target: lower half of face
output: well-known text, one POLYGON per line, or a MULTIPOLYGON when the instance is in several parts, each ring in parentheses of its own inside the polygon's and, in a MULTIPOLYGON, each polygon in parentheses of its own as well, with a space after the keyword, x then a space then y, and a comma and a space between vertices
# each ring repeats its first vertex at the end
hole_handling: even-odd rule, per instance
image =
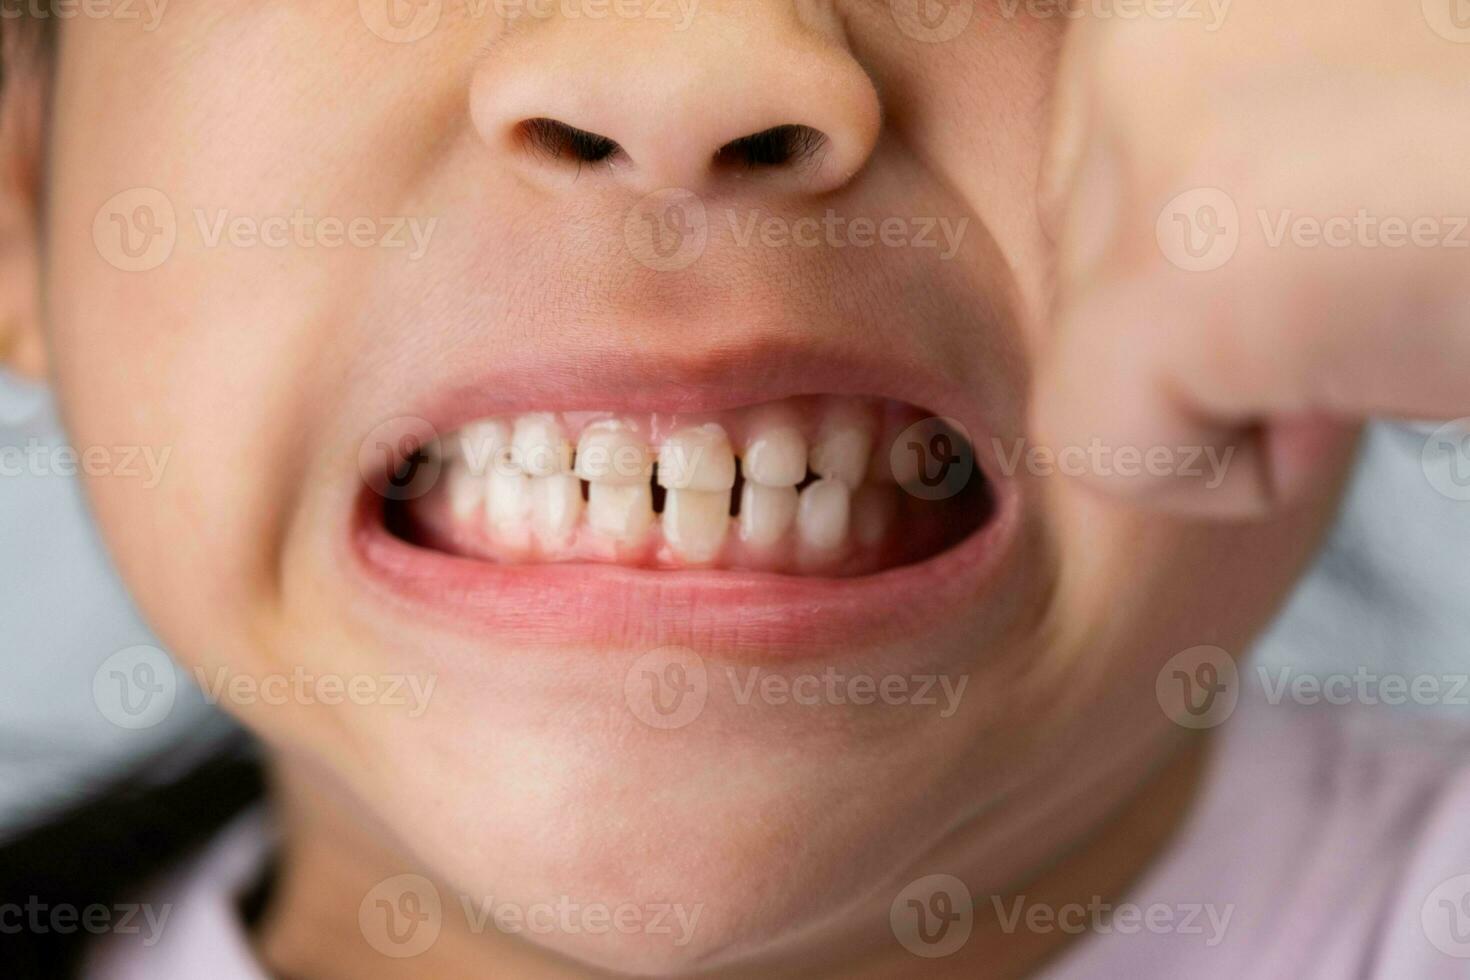
POLYGON ((1279 601, 1319 536, 1332 502, 1323 498, 1269 525, 1202 528, 1101 503, 1068 483, 1066 465, 1121 465, 1229 465, 1177 447, 1039 447, 1026 438, 1027 367, 1042 338, 1046 255, 1032 209, 1052 30, 979 13, 963 34, 927 34, 881 5, 708 4, 684 28, 650 21, 446 17, 415 38, 326 3, 267 7, 240 2, 176 11, 152 34, 101 23, 66 25, 57 68, 47 266, 52 367, 76 445, 145 448, 164 461, 153 480, 106 472, 89 481, 97 517, 137 598, 179 660, 285 756, 306 759, 451 895, 701 909, 691 933, 550 930, 534 940, 585 962, 658 971, 756 960, 879 921, 906 883, 937 865, 988 887, 1017 880, 1124 796, 1183 732, 1160 704, 1155 682, 1170 657, 1202 644, 1240 653, 1279 601), (791 123, 819 132, 846 164, 817 194, 779 147, 731 169, 718 163, 739 138, 791 123), (854 69, 873 91, 807 90, 781 81, 813 58, 854 69), (552 119, 619 144, 524 145, 557 129, 497 131, 499 119, 552 119), (596 80, 568 67, 592 36, 609 53, 596 80), (881 125, 862 114, 881 91, 881 125), (742 35, 759 57, 721 45, 742 35))

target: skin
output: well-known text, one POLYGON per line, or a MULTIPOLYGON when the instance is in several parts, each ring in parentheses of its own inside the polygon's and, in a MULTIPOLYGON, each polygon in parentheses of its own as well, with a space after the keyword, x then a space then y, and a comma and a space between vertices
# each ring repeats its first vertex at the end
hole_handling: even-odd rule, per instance
POLYGON ((224 703, 272 747, 285 845, 282 882, 256 943, 273 971, 299 977, 750 973, 1025 975, 1067 937, 1007 934, 986 919, 989 895, 1119 895, 1185 813, 1205 747, 1160 710, 1154 682, 1169 657, 1203 643, 1242 655, 1309 559, 1332 514, 1358 421, 1374 412, 1462 415, 1464 331, 1447 312, 1420 343, 1388 328, 1426 284, 1436 312, 1457 308, 1448 259, 1243 250, 1215 276, 1184 275, 1151 238, 1162 203, 1195 186, 1229 186, 1245 214, 1257 199, 1344 207, 1391 186, 1390 213, 1453 213, 1456 184, 1438 169, 1455 154, 1457 48, 1377 4, 1369 28, 1313 5, 1240 1, 1218 35, 1180 24, 1012 16, 985 3, 960 35, 934 44, 904 34, 887 3, 706 2, 686 32, 643 21, 449 19, 416 44, 384 43, 349 4, 213 2, 172 5, 158 30, 86 18, 64 24, 42 128, 43 71, 13 76, 7 92, 4 281, 10 363, 50 379, 75 445, 171 447, 162 483, 94 476, 86 487, 112 555, 159 635, 184 667, 245 675, 410 673, 437 677, 432 707, 417 719, 384 705, 224 703), (926 368, 977 394, 992 434, 1068 444, 1236 446, 1244 462, 1221 493, 1182 484, 1016 474, 1016 515, 997 586, 901 640, 853 641, 838 666, 874 676, 923 669, 970 680, 957 712, 851 705, 753 710, 714 698, 698 724, 669 734, 644 727, 623 708, 622 676, 645 650, 572 644, 534 655, 435 624, 407 624, 368 599, 338 562, 358 446, 375 423, 413 408, 417 380, 447 362, 491 361, 505 351, 695 352, 685 366, 740 370, 710 354, 714 336, 747 350, 791 339, 855 342, 860 305, 875 308, 926 368), (968 216, 975 228, 952 263, 912 250, 738 250, 716 242, 691 276, 649 275, 619 246, 622 216, 642 194, 668 185, 791 214, 968 216), (407 960, 380 956, 357 923, 358 906, 380 881, 408 871, 433 881, 453 914, 456 897, 702 906, 695 936, 470 933, 452 913, 432 949, 407 960), (191 227, 194 207, 238 213, 441 216, 433 246, 420 261, 380 249, 206 247, 191 227), (752 131, 798 113, 841 136, 823 170, 730 181, 707 166, 725 117, 752 131), (978 901, 976 933, 952 958, 919 962, 893 939, 888 908, 905 885, 937 869, 961 878, 978 901), (180 211, 180 237, 168 260, 143 274, 110 265, 92 235, 97 209, 121 189, 158 187, 180 211), (553 115, 623 140, 635 165, 573 175, 500 139, 501 123, 531 114, 553 115), (1324 180, 1299 162, 1349 118, 1410 130, 1394 146, 1431 146, 1324 180), (1324 96, 1374 49, 1385 86, 1427 91, 1415 120, 1324 96), (1297 63, 1326 74, 1321 89, 1272 89, 1271 112, 1206 98, 1246 66, 1290 78, 1297 63), (1252 522, 1202 520, 1179 510, 1253 514, 1252 522), (1259 40, 1305 35, 1305 52, 1259 40), (792 77, 822 80, 803 103, 792 77))

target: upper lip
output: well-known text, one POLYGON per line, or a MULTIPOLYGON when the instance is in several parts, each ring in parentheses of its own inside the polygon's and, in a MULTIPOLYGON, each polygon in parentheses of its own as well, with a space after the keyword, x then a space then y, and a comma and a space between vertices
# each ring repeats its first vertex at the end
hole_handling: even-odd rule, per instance
POLYGON ((861 344, 827 345, 768 339, 755 346, 719 346, 697 351, 662 351, 648 354, 612 343, 580 347, 577 351, 499 353, 488 370, 453 370, 441 377, 435 391, 418 404, 397 414, 422 418, 443 435, 475 420, 527 411, 581 411, 702 415, 801 395, 847 395, 886 398, 914 405, 931 415, 956 419, 971 436, 984 467, 990 427, 977 398, 964 386, 918 361, 861 344))

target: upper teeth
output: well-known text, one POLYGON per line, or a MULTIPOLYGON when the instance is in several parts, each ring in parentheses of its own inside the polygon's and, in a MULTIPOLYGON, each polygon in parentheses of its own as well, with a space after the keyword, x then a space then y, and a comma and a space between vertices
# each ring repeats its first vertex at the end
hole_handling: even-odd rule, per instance
POLYGON ((711 492, 728 491, 735 485, 736 466, 734 453, 724 429, 715 423, 702 426, 679 430, 669 437, 660 449, 658 459, 658 481, 660 486, 671 489, 711 492))
POLYGON ((804 480, 808 466, 808 446, 796 420, 789 411, 771 410, 761 416, 746 441, 742 458, 743 474, 747 480, 769 487, 794 487, 804 480))
POLYGON ((471 424, 460 431, 459 445, 462 456, 470 471, 484 477, 511 445, 511 427, 506 423, 495 419, 471 424))
POLYGON ((847 402, 839 402, 823 421, 817 440, 810 451, 810 468, 820 477, 838 480, 853 490, 862 483, 868 468, 873 439, 871 419, 857 407, 847 402))
POLYGON ((628 425, 615 421, 605 421, 588 426, 582 434, 577 446, 575 468, 576 475, 585 481, 619 485, 646 484, 650 479, 652 463, 646 442, 628 425))
POLYGON ((532 476, 544 477, 571 470, 571 447, 560 422, 551 413, 534 413, 522 416, 515 421, 512 447, 517 463, 524 472, 532 476))

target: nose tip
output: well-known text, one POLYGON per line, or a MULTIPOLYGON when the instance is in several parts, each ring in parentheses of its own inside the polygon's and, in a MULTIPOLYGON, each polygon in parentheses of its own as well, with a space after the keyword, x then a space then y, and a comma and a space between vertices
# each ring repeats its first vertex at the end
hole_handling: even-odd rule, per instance
POLYGON ((716 24, 712 13, 688 32, 661 31, 604 25, 600 32, 584 25, 544 24, 499 46, 474 76, 470 111, 481 138, 518 167, 539 175, 600 165, 618 182, 640 193, 673 186, 699 192, 725 180, 753 181, 818 195, 841 186, 863 169, 876 141, 881 123, 879 100, 871 80, 842 41, 840 34, 796 23, 789 12, 732 18, 716 24))

